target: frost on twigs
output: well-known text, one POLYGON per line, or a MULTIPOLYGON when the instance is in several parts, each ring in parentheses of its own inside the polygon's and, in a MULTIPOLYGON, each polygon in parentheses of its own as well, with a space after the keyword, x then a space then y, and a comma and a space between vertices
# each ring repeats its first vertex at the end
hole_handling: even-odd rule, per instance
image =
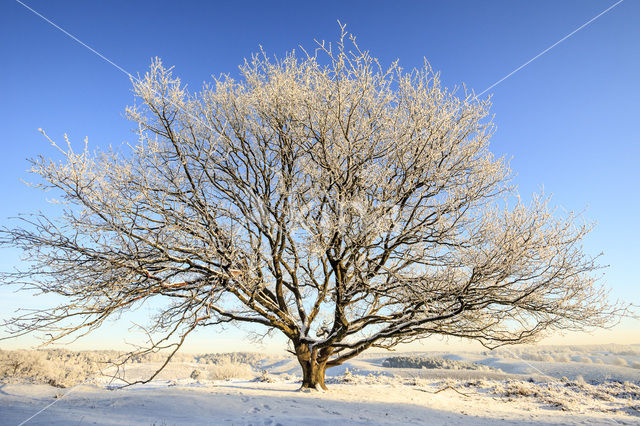
POLYGON ((564 411, 577 411, 592 410, 604 412, 626 412, 632 415, 638 416, 640 412, 633 413, 635 407, 640 407, 640 388, 637 383, 610 381, 599 383, 591 384, 579 379, 572 381, 555 381, 540 383, 534 383, 510 380, 505 382, 484 382, 478 387, 488 389, 490 393, 505 398, 509 401, 519 401, 523 398, 534 401, 547 407, 564 411))
POLYGON ((19 382, 45 383, 55 387, 65 388, 81 383, 86 383, 91 381, 100 374, 100 369, 114 356, 114 352, 107 351, 103 352, 75 352, 59 350, 24 350, 8 351, 0 350, 0 382, 6 383, 19 382))
POLYGON ((0 275, 1 283, 22 285, 25 289, 60 296, 59 307, 21 313, 6 324, 13 336, 40 331, 47 342, 57 342, 93 331, 109 319, 147 303, 159 309, 145 326, 147 340, 127 358, 159 353, 172 357, 194 330, 204 327, 245 324, 285 335, 303 371, 303 386, 324 387, 325 369, 339 365, 370 348, 388 348, 436 334, 474 339, 488 347, 530 342, 546 332, 612 325, 626 312, 627 305, 609 304, 596 259, 584 252, 581 243, 591 227, 574 214, 558 215, 545 195, 522 202, 511 184, 508 164, 488 150, 493 131, 488 99, 478 99, 471 91, 446 89, 429 65, 407 72, 396 62, 386 66, 356 44, 342 25, 337 43, 320 43, 314 52, 274 59, 262 51, 242 63, 238 79, 224 74, 198 92, 189 92, 172 71, 156 58, 143 78, 132 80, 137 103, 126 110, 138 131, 138 141, 127 150, 74 150, 71 143, 54 144, 62 161, 39 157, 30 162, 39 188, 55 193, 64 208, 57 218, 43 213, 19 218, 14 227, 0 228, 0 246, 22 249, 29 260, 23 270, 0 275))
POLYGON ((354 373, 347 368, 342 375, 330 378, 326 380, 327 383, 342 384, 353 384, 382 385, 399 385, 405 381, 398 376, 385 374, 380 372, 363 374, 354 373))
POLYGON ((266 370, 262 370, 260 374, 254 378, 254 381, 258 382, 267 383, 273 383, 277 380, 266 370))
POLYGON ((250 365, 241 363, 231 362, 224 362, 222 363, 214 364, 206 367, 207 376, 205 377, 211 380, 227 380, 239 378, 247 379, 254 375, 254 371, 252 370, 250 365))
POLYGON ((441 369, 468 370, 499 371, 492 367, 470 362, 451 360, 443 358, 425 357, 414 357, 401 356, 395 357, 386 358, 382 364, 383 367, 392 368, 441 369))

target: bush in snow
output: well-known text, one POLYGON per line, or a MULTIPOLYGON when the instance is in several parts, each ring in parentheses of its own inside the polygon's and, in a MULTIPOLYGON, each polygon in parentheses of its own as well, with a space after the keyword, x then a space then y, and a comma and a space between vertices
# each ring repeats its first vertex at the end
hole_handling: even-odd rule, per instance
POLYGON ((100 368, 105 366, 107 362, 114 358, 116 352, 108 351, 73 352, 57 349, 50 350, 32 350, 0 351, 0 379, 4 382, 11 382, 24 381, 38 383, 45 383, 59 387, 65 387, 88 381, 99 373, 100 368))
POLYGON ((479 364, 464 361, 450 360, 442 358, 424 357, 416 357, 399 356, 387 358, 383 361, 382 366, 389 368, 413 368, 442 369, 467 370, 498 371, 491 367, 479 364))
POLYGON ((246 364, 229 362, 215 364, 207 367, 208 379, 213 380, 224 380, 236 378, 248 378, 253 377, 254 373, 250 365, 246 364))
POLYGON ((345 371, 341 378, 343 383, 352 383, 356 382, 356 378, 354 374, 347 368, 345 368, 345 371))
POLYGON ((232 353, 215 353, 203 354, 196 357, 197 362, 205 364, 221 365, 228 364, 246 364, 255 369, 259 369, 260 365, 267 359, 270 359, 270 357, 260 353, 248 352, 234 352, 232 353))
POLYGON ((613 359, 612 363, 615 365, 620 366, 628 366, 628 364, 627 362, 624 358, 618 357, 614 359, 613 359))
POLYGON ((555 356, 555 362, 571 362, 571 360, 570 356, 566 353, 560 353, 555 356))
POLYGON ((266 370, 262 370, 260 374, 256 378, 255 376, 254 381, 259 382, 268 383, 272 383, 276 382, 276 379, 266 370))
POLYGON ((573 356, 572 359, 574 362, 591 364, 592 363, 592 359, 586 356, 573 356))

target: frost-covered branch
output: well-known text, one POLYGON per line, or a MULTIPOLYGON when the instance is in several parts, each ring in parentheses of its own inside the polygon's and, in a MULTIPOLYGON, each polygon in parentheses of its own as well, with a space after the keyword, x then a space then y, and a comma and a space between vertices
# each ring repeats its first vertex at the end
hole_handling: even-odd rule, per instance
POLYGON ((162 339, 150 339, 150 350, 179 348, 186 335, 198 327, 231 322, 257 324, 286 334, 303 367, 306 385, 323 385, 324 368, 336 365, 370 347, 389 347, 435 334, 473 338, 490 347, 533 340, 547 331, 609 325, 627 311, 624 305, 609 305, 606 292, 598 281, 596 260, 585 253, 580 245, 589 228, 572 215, 557 216, 543 195, 525 205, 510 185, 508 165, 488 151, 492 131, 488 101, 446 89, 429 66, 406 72, 395 62, 385 69, 369 52, 361 50, 343 29, 336 45, 321 44, 314 54, 271 59, 262 51, 241 65, 239 79, 223 75, 197 93, 190 93, 157 58, 144 78, 132 81, 138 102, 126 111, 139 130, 138 142, 125 151, 75 152, 69 142, 57 147, 63 158, 58 162, 41 157, 31 161, 37 187, 57 193, 63 212, 55 220, 42 213, 20 218, 21 224, 0 231, 0 244, 21 248, 29 260, 27 269, 2 275, 2 281, 65 298, 58 308, 25 313, 7 322, 14 335, 36 331, 47 332, 49 341, 92 331, 109 318, 153 298, 167 302, 149 327, 150 333, 164 333, 162 339))

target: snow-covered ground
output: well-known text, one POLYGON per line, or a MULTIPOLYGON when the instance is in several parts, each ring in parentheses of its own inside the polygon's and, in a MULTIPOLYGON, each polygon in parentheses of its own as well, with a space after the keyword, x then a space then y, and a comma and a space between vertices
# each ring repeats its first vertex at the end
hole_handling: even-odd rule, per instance
MULTIPOLYGON (((327 392, 298 392, 300 371, 295 360, 286 357, 238 356, 184 356, 169 366, 156 381, 117 390, 118 383, 104 377, 92 376, 84 383, 63 388, 37 383, 43 381, 41 372, 38 381, 24 375, 37 368, 25 369, 20 377, 18 364, 12 364, 10 376, 5 367, 0 390, 0 425, 17 425, 41 411, 26 424, 101 424, 182 425, 186 424, 275 425, 454 424, 640 424, 640 364, 640 345, 620 347, 537 347, 486 352, 370 353, 328 371, 327 392), (392 365, 415 365, 420 363, 439 368, 391 368, 387 358, 402 357, 392 365)), ((125 373, 128 380, 145 377, 157 367, 159 360, 149 359, 127 365, 125 373)), ((48 355, 37 367, 45 370, 55 357, 48 355)), ((0 352, 0 360, 6 360, 8 352, 0 352)), ((77 360, 72 355, 64 359, 77 360)))

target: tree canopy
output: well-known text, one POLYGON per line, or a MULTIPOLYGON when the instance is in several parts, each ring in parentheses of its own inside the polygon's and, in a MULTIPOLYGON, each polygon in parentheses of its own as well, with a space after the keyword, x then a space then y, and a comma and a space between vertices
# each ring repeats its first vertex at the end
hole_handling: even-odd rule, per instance
POLYGON ((30 311, 7 322, 13 334, 44 331, 52 341, 93 331, 111 317, 154 297, 165 303, 149 325, 149 345, 139 351, 169 350, 172 355, 194 329, 225 323, 259 325, 285 334, 303 369, 303 387, 324 387, 324 372, 369 348, 386 348, 434 335, 455 336, 477 340, 489 348, 531 341, 546 331, 609 325, 626 307, 608 302, 606 289, 598 282, 596 259, 585 253, 580 243, 590 227, 571 214, 559 216, 542 195, 524 204, 511 184, 508 165, 488 150, 493 127, 489 114, 490 100, 444 88, 430 66, 406 72, 396 62, 385 68, 343 31, 341 38, 334 45, 320 44, 314 52, 274 59, 261 52, 240 66, 239 78, 223 75, 193 94, 156 58, 144 78, 132 79, 137 102, 126 113, 138 129, 138 142, 123 150, 81 151, 51 141, 64 154, 61 162, 42 157, 32 160, 32 172, 41 178, 37 186, 58 193, 65 212, 55 219, 42 214, 21 217, 22 225, 0 231, 0 244, 23 249, 31 262, 24 270, 4 274, 1 281, 63 296, 64 302, 52 310, 30 311))

